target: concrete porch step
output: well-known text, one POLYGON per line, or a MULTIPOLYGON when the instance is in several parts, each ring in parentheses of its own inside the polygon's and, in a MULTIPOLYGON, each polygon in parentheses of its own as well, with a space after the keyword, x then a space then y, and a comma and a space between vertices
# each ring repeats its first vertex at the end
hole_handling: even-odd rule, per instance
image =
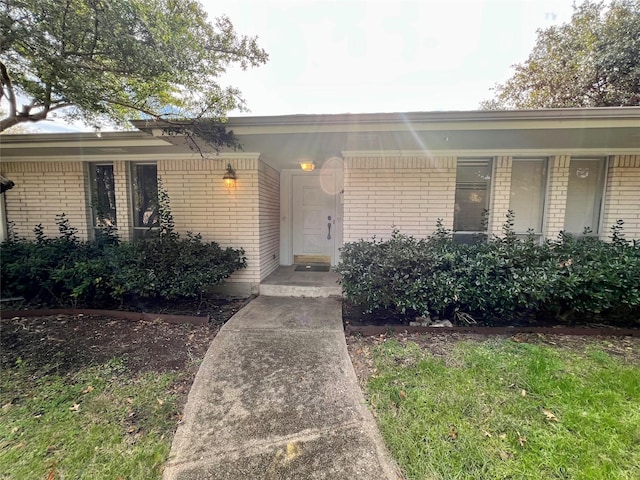
POLYGON ((291 285, 281 285, 261 284, 259 290, 261 296, 282 297, 296 297, 319 298, 324 298, 342 295, 341 287, 327 287, 313 286, 291 285))
POLYGON ((295 265, 290 266, 281 266, 261 283, 259 289, 260 295, 275 297, 296 297, 323 298, 337 296, 342 296, 342 290, 339 283, 340 275, 333 271, 325 272, 295 271, 295 265))

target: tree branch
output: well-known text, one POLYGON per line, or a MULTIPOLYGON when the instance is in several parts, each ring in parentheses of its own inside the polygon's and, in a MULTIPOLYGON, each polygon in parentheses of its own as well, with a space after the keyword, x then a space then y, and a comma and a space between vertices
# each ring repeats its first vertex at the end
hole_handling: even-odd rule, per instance
POLYGON ((4 62, 0 61, 0 81, 2 85, 2 93, 0 97, 6 96, 9 103, 9 117, 15 117, 17 108, 16 107, 16 99, 15 94, 11 80, 4 62))

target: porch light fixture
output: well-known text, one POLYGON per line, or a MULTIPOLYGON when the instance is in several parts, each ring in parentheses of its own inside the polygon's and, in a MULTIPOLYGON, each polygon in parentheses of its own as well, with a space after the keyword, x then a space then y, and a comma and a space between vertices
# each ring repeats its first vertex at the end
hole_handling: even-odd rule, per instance
POLYGON ((226 171, 223 177, 224 184, 227 189, 230 189, 235 187, 236 183, 236 174, 234 170, 231 166, 232 165, 228 164, 226 171))
POLYGON ((310 172, 314 170, 315 169, 315 165, 313 161, 304 161, 300 163, 300 165, 301 169, 306 172, 310 172))

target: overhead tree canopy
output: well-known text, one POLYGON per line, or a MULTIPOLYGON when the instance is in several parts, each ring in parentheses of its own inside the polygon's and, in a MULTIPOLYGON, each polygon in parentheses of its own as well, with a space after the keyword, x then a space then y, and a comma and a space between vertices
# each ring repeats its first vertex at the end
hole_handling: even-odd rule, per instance
POLYGON ((579 107, 640 106, 640 0, 615 0, 608 4, 588 0, 580 5, 574 5, 574 13, 569 23, 538 31, 536 44, 527 61, 521 64, 514 65, 515 73, 510 79, 494 88, 496 98, 481 103, 481 109, 525 109, 579 107))
POLYGON ((257 45, 256 38, 237 35, 229 18, 223 16, 210 23, 200 3, 195 0, 0 0, 0 79, 2 83, 0 98, 7 101, 9 113, 0 120, 0 132, 18 123, 43 121, 55 110, 67 117, 82 120, 90 125, 108 121, 123 123, 127 120, 145 118, 169 120, 180 119, 184 127, 186 121, 203 118, 221 119, 231 110, 245 107, 238 88, 221 86, 219 79, 229 66, 238 65, 244 69, 265 63, 269 55, 257 45))

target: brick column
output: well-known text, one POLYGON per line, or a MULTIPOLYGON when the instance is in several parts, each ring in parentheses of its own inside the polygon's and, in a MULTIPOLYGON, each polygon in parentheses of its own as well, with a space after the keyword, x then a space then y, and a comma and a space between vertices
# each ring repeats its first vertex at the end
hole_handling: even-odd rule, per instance
POLYGON ((570 156, 562 156, 550 157, 546 208, 543 225, 543 233, 546 238, 555 239, 560 232, 564 229, 569 171, 570 156))
POLYGON ((131 189, 131 184, 129 162, 123 161, 114 161, 114 187, 116 203, 116 219, 118 231, 121 240, 132 240, 132 222, 131 189))
POLYGON ((512 169, 512 157, 508 156, 503 156, 495 158, 495 164, 491 198, 489 210, 489 221, 488 230, 489 238, 502 235, 502 227, 506 219, 510 204, 511 181, 512 169))

